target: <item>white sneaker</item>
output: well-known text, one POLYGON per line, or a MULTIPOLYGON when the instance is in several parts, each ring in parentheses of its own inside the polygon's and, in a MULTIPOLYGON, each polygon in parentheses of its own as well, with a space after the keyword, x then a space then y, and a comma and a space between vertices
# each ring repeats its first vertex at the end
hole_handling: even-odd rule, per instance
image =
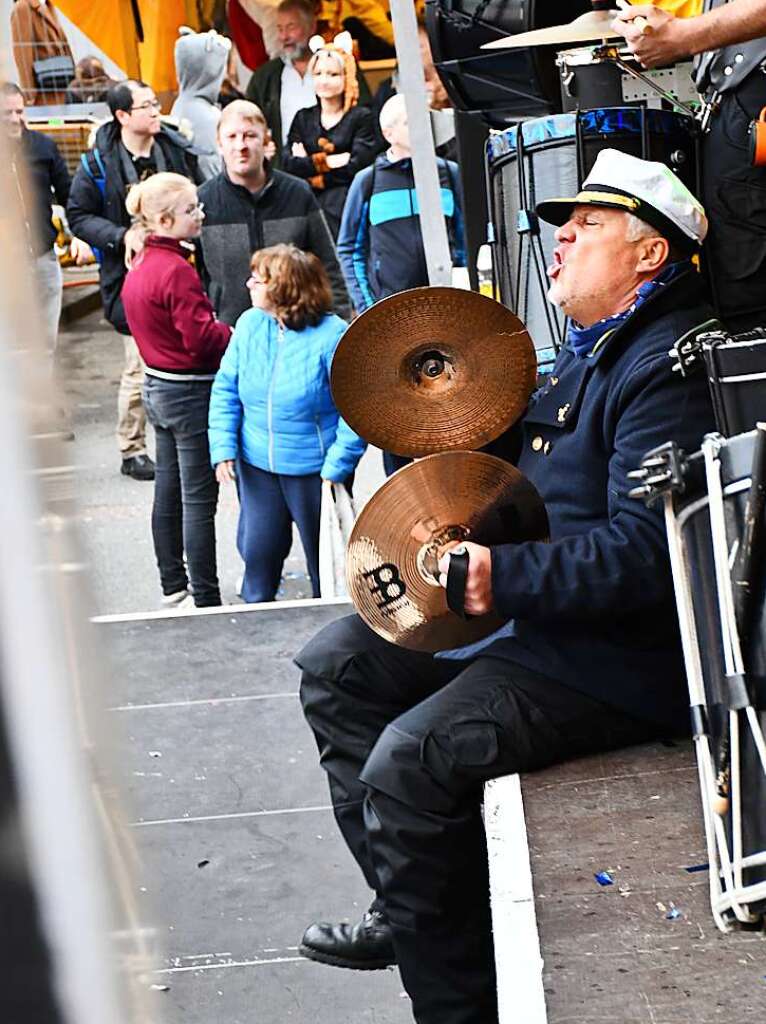
POLYGON ((186 599, 191 597, 191 596, 187 588, 183 590, 172 594, 161 596, 161 607, 166 608, 173 608, 182 605, 186 599))

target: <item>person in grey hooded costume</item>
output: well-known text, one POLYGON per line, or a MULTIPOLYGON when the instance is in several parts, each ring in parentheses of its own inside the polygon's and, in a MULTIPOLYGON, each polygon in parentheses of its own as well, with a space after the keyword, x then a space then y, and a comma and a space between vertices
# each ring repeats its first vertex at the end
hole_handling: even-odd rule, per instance
POLYGON ((179 95, 171 110, 171 114, 183 129, 183 121, 188 122, 193 132, 193 140, 198 156, 198 167, 205 180, 213 177, 221 171, 222 163, 217 144, 217 129, 221 111, 217 101, 225 74, 231 43, 228 39, 213 30, 203 33, 197 33, 183 25, 175 47, 175 63, 179 86, 179 95))

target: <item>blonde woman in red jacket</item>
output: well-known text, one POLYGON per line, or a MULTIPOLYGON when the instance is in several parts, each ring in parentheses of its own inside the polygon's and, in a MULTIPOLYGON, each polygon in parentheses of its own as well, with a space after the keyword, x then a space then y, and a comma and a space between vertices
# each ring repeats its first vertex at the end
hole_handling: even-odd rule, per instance
POLYGON ((221 605, 216 559, 215 526, 218 487, 210 461, 207 434, 208 408, 212 383, 231 334, 231 327, 217 320, 195 268, 188 262, 192 247, 187 243, 199 235, 204 215, 194 185, 180 174, 161 172, 132 187, 125 202, 144 245, 133 260, 122 290, 125 313, 146 369, 143 402, 156 436, 156 475, 151 527, 165 607, 193 603, 198 607, 221 605))

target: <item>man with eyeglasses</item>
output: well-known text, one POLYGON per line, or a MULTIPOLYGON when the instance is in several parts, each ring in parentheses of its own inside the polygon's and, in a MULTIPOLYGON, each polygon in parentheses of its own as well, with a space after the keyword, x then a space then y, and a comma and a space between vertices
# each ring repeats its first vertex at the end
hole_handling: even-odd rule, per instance
POLYGON ((124 338, 125 360, 118 393, 118 440, 122 459, 121 473, 137 480, 153 480, 155 466, 146 451, 146 419, 142 401, 143 367, 135 342, 130 333, 121 298, 121 291, 126 272, 125 258, 134 248, 135 236, 125 204, 126 193, 131 185, 159 171, 173 171, 184 175, 197 184, 201 183, 195 152, 185 137, 161 124, 159 103, 152 89, 143 82, 127 80, 112 87, 105 98, 114 118, 98 130, 93 148, 83 156, 73 181, 67 211, 72 231, 99 251, 101 293, 106 318, 124 338))

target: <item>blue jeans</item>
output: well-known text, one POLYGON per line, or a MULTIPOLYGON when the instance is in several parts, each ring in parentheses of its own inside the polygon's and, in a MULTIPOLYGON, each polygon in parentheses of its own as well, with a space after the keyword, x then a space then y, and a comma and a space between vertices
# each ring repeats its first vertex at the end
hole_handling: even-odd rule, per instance
POLYGON ((212 381, 168 381, 147 375, 144 383, 143 396, 147 417, 156 431, 156 462, 152 527, 154 545, 163 593, 167 595, 180 592, 190 585, 196 607, 221 605, 216 558, 215 517, 218 493, 218 485, 211 465, 207 434, 208 412, 212 381))
POLYGON ((259 469, 239 459, 237 463, 237 482, 240 504, 237 547, 246 566, 241 595, 246 602, 261 602, 274 600, 280 582, 283 564, 291 548, 293 521, 297 525, 304 551, 314 597, 319 597, 319 534, 321 503, 321 479, 319 473, 296 476, 276 474, 259 469))

